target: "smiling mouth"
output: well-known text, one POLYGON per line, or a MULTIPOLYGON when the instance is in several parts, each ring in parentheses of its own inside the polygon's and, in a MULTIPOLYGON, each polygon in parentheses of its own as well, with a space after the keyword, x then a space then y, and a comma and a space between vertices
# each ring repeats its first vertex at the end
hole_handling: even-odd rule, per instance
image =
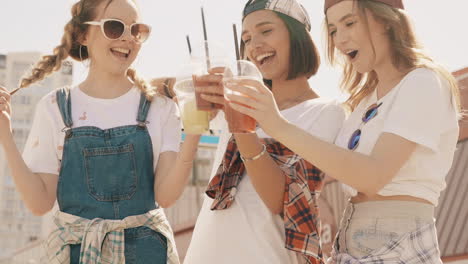
POLYGON ((124 58, 128 58, 131 53, 131 50, 127 49, 119 48, 112 48, 110 49, 112 53, 113 54, 118 57, 124 58))
POLYGON ((271 53, 267 53, 257 56, 256 59, 257 63, 261 64, 259 65, 261 66, 263 65, 269 60, 275 56, 275 53, 273 52, 269 52, 271 53))

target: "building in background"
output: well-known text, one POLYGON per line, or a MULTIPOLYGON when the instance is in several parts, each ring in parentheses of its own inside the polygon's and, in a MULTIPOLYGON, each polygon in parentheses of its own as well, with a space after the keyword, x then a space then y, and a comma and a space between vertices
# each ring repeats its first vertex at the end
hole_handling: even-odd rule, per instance
POLYGON ((0 54, 0 86, 5 86, 6 84, 6 55, 0 54))
MULTIPOLYGON (((2 149, 0 149, 0 252, 0 258, 5 257, 11 254, 29 243, 39 239, 42 227, 41 218, 33 216, 24 206, 16 190, 6 163, 6 159, 2 149)), ((12 128, 15 141, 20 151, 22 151, 31 127, 34 116, 36 104, 43 96, 55 88, 71 84, 72 82, 72 65, 68 62, 63 65, 60 71, 52 75, 43 81, 19 91, 12 96, 12 108, 14 112, 12 118, 12 128)), ((12 90, 17 87, 20 79, 31 67, 35 63, 40 59, 41 54, 34 52, 23 52, 21 53, 10 53, 6 55, 0 55, 0 84, 12 90)))
MULTIPOLYGON (((465 116, 459 121, 460 129, 459 139, 453 162, 452 167, 446 178, 447 187, 441 195, 439 201, 439 205, 436 209, 437 229, 440 249, 445 263, 459 263, 468 264, 468 233, 465 228, 468 222, 468 192, 465 190, 468 185, 468 116, 465 116)), ((468 67, 453 73, 459 84, 462 106, 468 115, 468 67)))

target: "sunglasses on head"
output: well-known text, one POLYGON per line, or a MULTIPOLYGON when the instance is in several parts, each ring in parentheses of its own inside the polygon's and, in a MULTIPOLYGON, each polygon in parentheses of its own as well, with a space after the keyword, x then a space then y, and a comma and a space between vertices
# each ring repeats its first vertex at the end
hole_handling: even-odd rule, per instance
MULTIPOLYGON (((381 103, 376 103, 372 105, 371 105, 364 114, 362 118, 362 122, 361 127, 364 123, 365 124, 375 117, 378 113, 378 108, 383 104, 381 103)), ((352 134, 350 139, 349 140, 348 145, 348 149, 353 150, 354 150, 358 147, 361 136, 362 130, 361 132, 361 128, 359 128, 352 134)))
POLYGON ((151 30, 151 26, 141 23, 134 23, 129 26, 120 20, 116 19, 103 19, 99 21, 89 21, 84 23, 84 24, 100 26, 102 32, 105 37, 110 40, 116 40, 121 39, 124 35, 127 29, 129 29, 132 36, 137 43, 142 43, 147 40, 150 34, 151 30))

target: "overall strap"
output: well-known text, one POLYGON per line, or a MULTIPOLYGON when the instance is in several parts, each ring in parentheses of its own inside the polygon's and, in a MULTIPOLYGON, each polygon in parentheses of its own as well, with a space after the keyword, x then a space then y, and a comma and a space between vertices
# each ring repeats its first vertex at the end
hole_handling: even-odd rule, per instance
POLYGON ((141 93, 140 101, 139 106, 137 118, 138 125, 143 126, 145 126, 148 113, 151 105, 151 101, 147 99, 144 93, 141 93))
POLYGON ((64 123, 67 128, 71 128, 73 124, 71 113, 71 103, 70 88, 68 87, 64 87, 56 91, 56 93, 57 103, 64 123))

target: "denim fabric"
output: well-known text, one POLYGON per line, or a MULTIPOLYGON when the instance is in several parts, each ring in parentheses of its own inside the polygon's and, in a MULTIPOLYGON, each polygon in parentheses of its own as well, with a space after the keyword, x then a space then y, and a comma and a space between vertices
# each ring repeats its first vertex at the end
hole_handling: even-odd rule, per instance
MULTIPOLYGON (((71 112, 71 102, 69 90, 64 88, 57 92, 57 100, 62 117, 66 127, 66 133, 57 192, 57 200, 61 211, 89 219, 99 218, 108 219, 122 219, 128 216, 143 214, 157 207, 154 198, 154 187, 153 154, 151 139, 146 126, 146 118, 151 103, 142 94, 140 102, 137 119, 138 125, 121 126, 104 130, 96 127, 73 127, 71 112)), ((165 237, 158 233, 146 227, 138 227, 125 230, 125 255, 127 264, 147 263, 150 258, 152 263, 166 263, 167 255, 167 246, 165 237)), ((71 263, 78 263, 80 251, 80 245, 71 245, 71 263)))

